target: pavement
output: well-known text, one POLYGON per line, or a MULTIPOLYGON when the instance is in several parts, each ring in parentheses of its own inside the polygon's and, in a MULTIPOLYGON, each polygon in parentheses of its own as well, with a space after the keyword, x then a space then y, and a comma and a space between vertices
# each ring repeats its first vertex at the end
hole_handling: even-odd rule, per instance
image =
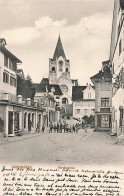
POLYGON ((118 136, 117 137, 115 141, 115 144, 124 145, 124 133, 122 133, 118 136))
POLYGON ((95 132, 94 133, 92 129, 88 129, 88 131, 86 134, 83 129, 80 129, 78 133, 48 133, 48 130, 44 133, 35 133, 28 136, 21 136, 17 138, 7 138, 10 140, 7 142, 5 142, 0 145, 0 157, 1 163, 28 164, 36 164, 67 165, 106 165, 113 166, 113 165, 117 166, 124 165, 124 146, 119 145, 115 143, 117 137, 111 137, 109 133, 103 133, 95 132))
POLYGON ((0 145, 6 143, 11 142, 18 141, 30 138, 35 137, 46 134, 50 133, 49 132, 49 128, 48 128, 46 129, 45 129, 44 133, 42 132, 37 133, 36 131, 26 132, 25 134, 18 136, 8 137, 4 137, 2 134, 0 137, 0 145))

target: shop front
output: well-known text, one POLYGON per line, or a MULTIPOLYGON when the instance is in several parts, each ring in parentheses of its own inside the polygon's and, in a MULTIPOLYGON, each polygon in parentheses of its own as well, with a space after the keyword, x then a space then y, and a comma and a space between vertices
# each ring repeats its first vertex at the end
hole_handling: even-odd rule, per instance
POLYGON ((111 113, 96 113, 95 116, 96 116, 96 120, 97 124, 96 123, 95 130, 98 131, 110 131, 111 129, 111 113))

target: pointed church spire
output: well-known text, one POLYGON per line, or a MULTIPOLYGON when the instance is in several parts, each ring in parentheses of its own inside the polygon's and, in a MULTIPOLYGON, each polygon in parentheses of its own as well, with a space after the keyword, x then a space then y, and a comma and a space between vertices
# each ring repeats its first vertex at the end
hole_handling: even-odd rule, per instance
POLYGON ((53 56, 53 60, 57 60, 55 59, 58 58, 61 56, 66 59, 66 58, 62 44, 60 36, 60 33, 58 39, 58 40, 55 51, 53 56))

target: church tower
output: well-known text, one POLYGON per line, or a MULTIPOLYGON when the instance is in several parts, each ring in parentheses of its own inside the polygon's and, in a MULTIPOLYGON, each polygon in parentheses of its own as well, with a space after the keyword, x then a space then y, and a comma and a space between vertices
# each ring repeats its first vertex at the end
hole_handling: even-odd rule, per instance
POLYGON ((49 84, 59 85, 61 89, 63 95, 62 96, 62 104, 72 104, 72 86, 74 86, 74 85, 73 81, 78 81, 76 80, 71 80, 70 73, 70 62, 71 61, 67 60, 63 47, 61 40, 60 35, 59 35, 57 43, 53 57, 49 59, 49 84))
POLYGON ((57 80, 62 76, 60 75, 64 75, 62 74, 66 75, 70 80, 70 63, 68 59, 67 61, 65 54, 62 44, 61 39, 59 34, 58 42, 57 43, 53 57, 54 58, 50 58, 49 61, 49 83, 52 84, 57 84, 57 80))

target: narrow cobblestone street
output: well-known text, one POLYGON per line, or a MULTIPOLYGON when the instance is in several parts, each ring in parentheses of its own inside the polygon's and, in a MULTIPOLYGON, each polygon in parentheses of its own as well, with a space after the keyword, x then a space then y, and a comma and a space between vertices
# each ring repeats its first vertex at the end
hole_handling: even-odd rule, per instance
POLYGON ((92 130, 88 130, 85 134, 83 129, 80 129, 78 134, 70 133, 48 133, 48 131, 45 133, 35 134, 29 137, 22 138, 24 137, 22 136, 12 142, 13 137, 9 142, 1 143, 0 148, 0 157, 1 163, 13 163, 34 164, 32 163, 39 164, 57 164, 61 165, 68 164, 99 165, 120 166, 124 164, 124 146, 119 145, 115 144, 115 138, 111 137, 109 133, 104 133, 92 132, 92 130))

